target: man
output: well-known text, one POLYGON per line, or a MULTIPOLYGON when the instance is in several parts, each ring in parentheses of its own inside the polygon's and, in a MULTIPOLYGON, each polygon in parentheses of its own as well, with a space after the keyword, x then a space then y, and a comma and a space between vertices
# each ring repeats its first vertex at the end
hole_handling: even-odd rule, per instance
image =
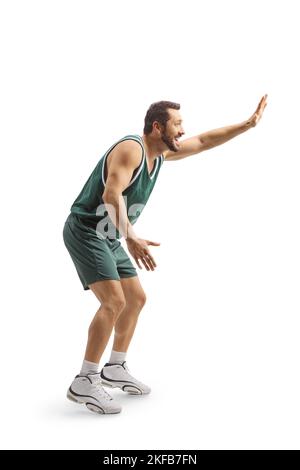
POLYGON ((179 142, 179 138, 184 134, 179 104, 168 101, 161 101, 152 104, 146 113, 143 134, 126 135, 111 146, 99 161, 72 206, 63 231, 64 242, 73 261, 84 290, 91 289, 101 304, 92 321, 88 331, 88 338, 85 355, 80 373, 75 377, 67 393, 69 399, 79 403, 83 403, 92 411, 102 414, 121 412, 121 406, 107 392, 103 386, 117 387, 131 394, 149 394, 150 388, 131 375, 126 363, 126 354, 136 326, 139 314, 145 303, 146 298, 135 267, 118 239, 125 237, 128 250, 138 267, 153 271, 157 265, 148 246, 160 246, 157 242, 139 238, 133 226, 143 209, 154 187, 161 167, 165 161, 179 160, 219 145, 255 126, 260 119, 266 106, 267 95, 263 95, 254 114, 247 120, 241 123, 209 131, 179 142), (114 328, 114 341, 110 358, 99 373, 97 367, 114 328))

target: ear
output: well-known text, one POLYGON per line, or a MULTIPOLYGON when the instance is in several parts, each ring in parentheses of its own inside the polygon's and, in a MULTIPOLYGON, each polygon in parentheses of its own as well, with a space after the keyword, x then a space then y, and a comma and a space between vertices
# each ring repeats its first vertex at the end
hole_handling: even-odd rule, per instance
POLYGON ((162 125, 157 121, 155 121, 154 120, 152 129, 155 134, 156 135, 160 137, 163 130, 164 130, 162 125))

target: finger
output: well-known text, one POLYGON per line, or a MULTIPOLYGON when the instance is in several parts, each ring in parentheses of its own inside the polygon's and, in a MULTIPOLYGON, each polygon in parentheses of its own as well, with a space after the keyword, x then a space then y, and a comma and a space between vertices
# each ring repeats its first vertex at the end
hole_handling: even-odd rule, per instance
POLYGON ((142 252, 137 255, 138 257, 146 268, 148 270, 150 269, 148 261, 146 258, 146 253, 144 253, 144 251, 142 252))
POLYGON ((155 262, 153 263, 154 260, 152 260, 152 256, 151 256, 150 252, 145 252, 147 253, 144 253, 143 257, 145 261, 152 271, 153 269, 154 271, 155 266, 155 262))
POLYGON ((151 270, 150 269, 150 267, 149 267, 145 258, 141 258, 141 260, 147 271, 151 270))
POLYGON ((152 258, 150 258, 146 256, 144 259, 145 259, 148 265, 153 272, 155 268, 155 265, 151 259, 152 258))
POLYGON ((148 249, 144 249, 143 256, 146 257, 148 262, 150 261, 155 267, 156 265, 155 261, 153 257, 154 256, 152 256, 150 251, 148 249))
POLYGON ((264 96, 260 101, 258 106, 257 109, 258 111, 260 109, 264 101, 264 96))
POLYGON ((154 267, 155 267, 157 266, 155 261, 153 257, 150 252, 146 254, 146 256, 154 267))
POLYGON ((142 268, 139 262, 138 258, 134 258, 136 263, 141 270, 142 268))
POLYGON ((265 106, 266 105, 267 95, 268 94, 264 95, 262 99, 261 98, 260 106, 263 106, 261 105, 265 106))
POLYGON ((264 95, 261 99, 259 103, 259 105, 260 105, 266 101, 267 95, 264 95))
POLYGON ((150 241, 151 240, 146 240, 147 244, 150 245, 155 246, 159 246, 160 244, 161 243, 150 241))

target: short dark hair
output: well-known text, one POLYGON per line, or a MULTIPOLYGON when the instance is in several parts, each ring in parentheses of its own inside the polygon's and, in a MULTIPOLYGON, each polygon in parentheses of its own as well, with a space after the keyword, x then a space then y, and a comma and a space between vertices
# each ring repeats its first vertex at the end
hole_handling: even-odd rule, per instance
POLYGON ((169 101, 157 101, 159 102, 152 103, 146 113, 144 127, 143 131, 145 135, 146 135, 152 132, 153 121, 157 121, 165 127, 166 123, 170 118, 169 114, 167 110, 169 108, 179 110, 180 108, 180 104, 169 101))

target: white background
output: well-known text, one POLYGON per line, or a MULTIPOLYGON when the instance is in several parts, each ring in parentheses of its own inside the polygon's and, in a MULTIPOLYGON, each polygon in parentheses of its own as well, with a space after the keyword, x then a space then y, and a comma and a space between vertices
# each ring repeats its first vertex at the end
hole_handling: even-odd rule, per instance
MULTIPOLYGON (((300 39, 295 1, 156 1, 16 1, 1 1, 0 18, 1 70, 1 262, 1 448, 16 449, 300 449, 299 364, 299 238, 299 78, 297 43, 300 39), (161 242, 161 246, 151 248, 158 265, 155 272, 138 271, 148 298, 127 357, 131 372, 153 388, 149 397, 131 397, 112 391, 124 407, 121 415, 99 416, 66 400, 65 393, 82 362, 88 326, 99 304, 90 291, 84 292, 62 239, 62 228, 71 206, 100 157, 114 141, 129 133, 142 133, 145 113, 152 102, 166 99, 180 103, 186 137, 248 119, 264 94, 268 92, 268 105, 257 127, 218 147, 178 162, 166 162, 147 206, 135 227, 139 236, 161 242)), ((101 364, 110 356, 109 345, 101 364)))

